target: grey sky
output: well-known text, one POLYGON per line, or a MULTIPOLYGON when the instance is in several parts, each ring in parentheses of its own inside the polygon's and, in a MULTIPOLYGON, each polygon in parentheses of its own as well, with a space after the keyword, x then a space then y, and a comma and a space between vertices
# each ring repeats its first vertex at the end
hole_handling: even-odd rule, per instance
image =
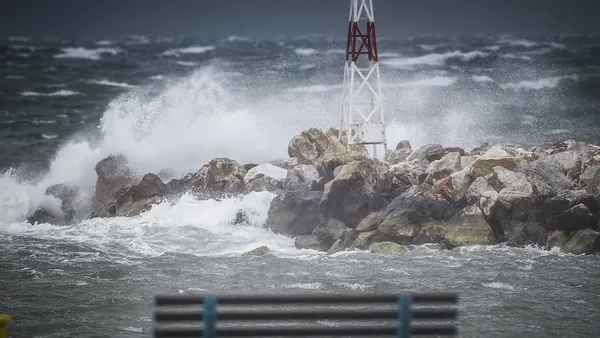
MULTIPOLYGON (((0 2, 0 36, 24 35, 41 37, 45 36, 97 38, 130 34, 172 36, 187 35, 205 38, 237 35, 254 37, 289 36, 316 34, 335 36, 345 33, 349 0, 126 0, 8 0, 0 2)), ((374 0, 378 35, 388 37, 402 37, 418 35, 456 35, 489 34, 540 35, 565 33, 586 34, 600 34, 600 0, 374 0)))

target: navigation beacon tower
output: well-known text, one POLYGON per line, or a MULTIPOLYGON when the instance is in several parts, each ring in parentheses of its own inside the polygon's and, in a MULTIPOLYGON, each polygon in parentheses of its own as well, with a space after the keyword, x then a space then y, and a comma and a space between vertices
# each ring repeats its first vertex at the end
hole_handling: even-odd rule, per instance
POLYGON ((387 146, 384 117, 383 113, 379 64, 373 6, 372 0, 350 0, 350 11, 345 63, 343 93, 343 110, 339 137, 347 136, 347 148, 352 144, 373 145, 373 155, 377 157, 377 146, 381 144, 387 153, 387 146), (366 24, 361 29, 361 23, 366 24))

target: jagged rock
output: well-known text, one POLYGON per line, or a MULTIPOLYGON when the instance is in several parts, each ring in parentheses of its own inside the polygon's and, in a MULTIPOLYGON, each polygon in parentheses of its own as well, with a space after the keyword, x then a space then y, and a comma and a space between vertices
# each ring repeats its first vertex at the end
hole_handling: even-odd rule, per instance
POLYGON ((398 244, 391 242, 377 242, 379 243, 374 243, 369 246, 369 252, 376 254, 387 254, 406 253, 411 250, 406 246, 398 244))
POLYGON ((470 185, 473 180, 471 175, 468 170, 460 170, 443 179, 436 182, 432 190, 432 193, 441 195, 449 202, 456 203, 463 199, 464 196, 470 185))
POLYGON ((443 149, 445 150, 444 151, 447 156, 448 153, 457 152, 459 153, 460 157, 462 157, 466 155, 466 153, 464 149, 459 147, 447 147, 443 149))
POLYGON ((288 177, 288 170, 273 165, 268 163, 255 166, 249 170, 244 177, 243 184, 242 193, 246 194, 253 191, 255 192, 262 191, 278 192, 280 189, 281 182, 288 177))
POLYGON ((484 192, 494 190, 494 186, 493 188, 484 177, 477 177, 469 187, 465 193, 465 197, 468 204, 474 204, 480 200, 484 192))
POLYGON ((567 234, 563 231, 555 230, 557 231, 552 232, 549 236, 546 243, 546 249, 549 250, 553 248, 553 247, 557 247, 561 248, 568 242, 569 238, 567 234))
POLYGON ((494 190, 484 192, 481 197, 479 206, 483 213, 487 222, 490 226, 493 234, 492 243, 497 243, 506 241, 508 235, 514 231, 517 225, 532 221, 537 217, 537 197, 531 184, 528 181, 526 184, 515 186, 510 186, 503 189, 498 193, 494 190))
POLYGON ((450 175, 455 172, 460 171, 460 153, 456 152, 452 152, 445 155, 439 160, 435 160, 429 164, 425 172, 428 176, 426 181, 431 182, 441 179, 450 175))
POLYGON ((475 205, 471 205, 461 210, 454 216, 445 222, 429 222, 422 226, 418 235, 412 240, 412 244, 438 243, 442 243, 448 248, 453 248, 458 246, 473 245, 484 245, 489 244, 492 235, 490 226, 487 223, 479 207, 475 205))
POLYGON ((541 208, 541 223, 547 231, 562 230, 569 232, 593 227, 594 219, 589 216, 600 212, 600 202, 594 195, 589 193, 584 190, 566 190, 560 192, 555 196, 543 202, 541 208))
POLYGON ((527 245, 544 245, 547 241, 548 236, 543 227, 539 224, 535 222, 531 221, 530 222, 520 223, 515 226, 512 232, 508 234, 507 239, 507 245, 517 247, 523 247, 527 245))
POLYGON ((205 165, 189 179, 189 185, 194 193, 201 195, 207 195, 212 198, 215 194, 221 194, 226 195, 239 193, 244 183, 244 178, 246 174, 245 168, 236 161, 226 158, 215 158, 205 165))
POLYGON ((554 196, 559 192, 565 190, 570 190, 574 189, 572 182, 563 174, 557 166, 551 164, 543 158, 530 163, 525 173, 528 180, 535 185, 537 191, 542 198, 548 198, 554 196))
POLYGON ((482 155, 488 150, 492 147, 487 142, 473 149, 469 152, 472 155, 482 155))
POLYGON ((328 256, 329 255, 344 251, 348 248, 347 247, 342 239, 339 239, 335 241, 335 242, 327 252, 328 256))
POLYGON ((485 177, 493 172, 493 168, 499 166, 512 171, 517 172, 521 171, 527 166, 527 161, 521 158, 517 157, 489 157, 487 158, 481 157, 476 159, 467 167, 470 168, 471 173, 474 178, 481 177, 485 177))
MULTIPOLYGON (((335 128, 329 128, 326 133, 326 135, 339 142, 345 147, 347 146, 347 134, 345 131, 339 132, 339 129, 335 128)), ((355 144, 357 143, 351 145, 346 149, 350 152, 356 153, 368 156, 368 152, 364 144, 355 144)))
POLYGON ((426 160, 426 161, 430 162, 441 159, 446 153, 444 149, 441 145, 437 144, 426 144, 418 149, 411 153, 406 160, 409 161, 419 160, 422 161, 426 160))
POLYGON ((354 230, 347 227, 340 221, 333 219, 328 219, 323 226, 320 226, 315 229, 312 234, 303 236, 296 237, 295 246, 300 249, 310 249, 322 251, 329 251, 337 241, 341 241, 337 244, 337 249, 343 249, 347 248, 356 240, 358 233, 354 230))
POLYGON ((399 165, 394 165, 389 168, 389 172, 391 176, 390 199, 392 199, 398 196, 413 186, 417 186, 419 183, 419 181, 417 173, 409 168, 404 167, 399 165))
POLYGON ((500 146, 496 145, 486 150, 481 156, 483 158, 489 158, 508 157, 509 153, 504 149, 500 146))
POLYGON ((299 165, 298 159, 296 157, 292 157, 290 158, 284 162, 283 167, 283 168, 287 169, 291 169, 299 165))
POLYGON ((320 206, 320 211, 324 218, 334 218, 341 221, 351 228, 355 228, 362 219, 372 212, 382 208, 385 202, 383 192, 389 189, 390 185, 390 181, 387 168, 375 161, 371 160, 355 161, 343 166, 340 172, 333 180, 326 184, 320 206))
POLYGON ((401 140, 397 145, 395 149, 397 150, 404 149, 412 150, 412 147, 410 141, 406 140, 401 140))
POLYGON ((491 176, 488 181, 492 187, 493 187, 498 191, 500 191, 506 187, 513 186, 522 186, 528 183, 526 176, 522 173, 516 173, 502 167, 497 166, 492 168, 491 176))
POLYGON ((582 187, 585 187, 586 190, 591 193, 600 194, 600 165, 595 165, 587 168, 579 177, 582 187))
POLYGON ((356 229, 359 232, 369 232, 375 230, 377 227, 378 222, 380 218, 383 214, 383 210, 379 210, 371 213, 361 220, 356 229))
POLYGON ((328 251, 331 247, 331 245, 326 245, 319 239, 317 235, 309 234, 311 235, 299 236, 295 237, 295 247, 298 249, 307 249, 321 251, 328 251))
POLYGON ((296 190, 323 190, 321 189, 312 189, 313 185, 314 185, 318 182, 320 178, 316 166, 312 165, 298 165, 287 171, 287 177, 281 184, 282 189, 287 191, 296 190))
POLYGON ((333 246, 336 241, 341 240, 340 247, 347 248, 355 241, 358 235, 357 231, 348 227, 342 222, 338 220, 332 218, 326 220, 324 226, 318 227, 313 231, 313 235, 316 235, 318 239, 321 243, 320 247, 327 247, 327 251, 333 246))
POLYGON ((230 224, 235 225, 244 224, 244 223, 248 224, 250 223, 250 219, 248 215, 245 210, 239 210, 236 214, 236 215, 235 219, 230 222, 230 224))
POLYGON ((561 152, 550 155, 545 158, 545 160, 556 166, 565 174, 572 170, 576 167, 579 160, 580 160, 581 154, 576 151, 564 151, 566 152, 561 152))
POLYGON ((462 170, 466 168, 468 166, 477 158, 479 158, 480 157, 472 156, 461 156, 460 159, 460 170, 462 170))
POLYGON ((395 242, 403 244, 409 244, 413 238, 419 234, 422 225, 428 222, 435 221, 443 221, 448 219, 454 215, 456 211, 453 205, 440 196, 437 196, 427 192, 418 187, 413 187, 396 198, 388 205, 383 214, 378 225, 378 230, 382 233, 390 237, 395 242))
POLYGON ((591 254, 596 253, 600 251, 600 233, 597 231, 589 229, 581 230, 576 233, 562 248, 563 251, 573 254, 577 255, 584 254, 591 254))
POLYGON ((291 236, 302 236, 311 234, 322 222, 319 213, 319 205, 323 194, 319 191, 289 191, 275 197, 271 202, 268 214, 266 225, 271 231, 291 236))
POLYGON ((128 167, 128 163, 126 159, 123 155, 111 155, 98 162, 95 167, 95 170, 98 176, 95 189, 95 194, 93 200, 93 209, 102 209, 103 206, 115 200, 115 194, 118 190, 134 183, 134 178, 132 173, 128 167))
POLYGON ((333 137, 316 128, 311 128, 295 136, 290 142, 288 148, 288 153, 290 157, 295 157, 299 164, 309 164, 316 165, 319 158, 326 153, 339 153, 346 152, 346 148, 337 137, 333 137))
POLYGON ((363 250, 368 249, 371 244, 388 240, 391 238, 377 230, 372 231, 359 233, 356 239, 351 247, 356 249, 363 250))
POLYGON ((595 227, 596 222, 592 213, 587 206, 581 203, 574 206, 563 213, 557 217, 557 229, 567 231, 568 233, 579 230, 587 229, 595 227))
POLYGON ((406 160, 413 151, 410 149, 405 148, 402 148, 398 149, 389 151, 385 154, 384 161, 392 165, 394 165, 402 162, 406 160))
POLYGON ((128 188, 118 195, 116 201, 116 216, 134 216, 150 209, 152 205, 160 201, 168 192, 168 188, 160 179, 157 175, 149 173, 143 176, 142 180, 139 183, 128 188))
POLYGON ((262 246, 242 254, 243 257, 254 257, 263 256, 269 253, 270 253, 270 249, 266 246, 262 246))
POLYGON ((321 177, 325 178, 327 182, 333 179, 337 175, 335 171, 339 172, 342 166, 355 161, 364 161, 369 159, 365 155, 357 153, 342 151, 344 152, 327 152, 322 155, 317 161, 317 169, 321 177))

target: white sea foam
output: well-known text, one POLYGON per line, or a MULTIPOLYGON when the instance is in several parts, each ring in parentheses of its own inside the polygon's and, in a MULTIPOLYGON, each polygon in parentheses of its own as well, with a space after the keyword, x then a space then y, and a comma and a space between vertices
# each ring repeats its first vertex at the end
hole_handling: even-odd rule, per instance
POLYGON ((295 51, 296 54, 302 56, 311 56, 316 54, 319 53, 316 49, 310 48, 299 48, 295 49, 295 51))
POLYGON ((413 69, 418 66, 426 65, 429 66, 440 66, 445 64, 449 60, 454 58, 466 61, 481 57, 486 57, 488 53, 477 51, 464 52, 456 51, 444 53, 433 53, 415 57, 395 58, 381 61, 381 63, 393 68, 406 69, 413 69))
POLYGON ((54 54, 54 58, 61 59, 81 59, 96 60, 100 60, 103 54, 116 55, 123 52, 118 48, 104 48, 88 49, 81 47, 68 47, 62 49, 63 53, 55 55, 54 54))
POLYGON ((102 80, 97 80, 89 81, 92 83, 101 85, 117 87, 126 88, 134 88, 137 86, 132 85, 122 82, 116 82, 104 79, 102 80))
POLYGON ((506 283, 498 282, 493 282, 489 283, 482 283, 482 287, 483 286, 487 288, 499 289, 508 290, 514 290, 514 286, 511 285, 506 283))
POLYGON ((472 78, 474 81, 482 83, 487 82, 494 82, 494 78, 493 80, 491 77, 484 75, 473 75, 472 78))
POLYGON ((168 50, 162 53, 162 55, 167 56, 179 56, 187 54, 203 54, 213 50, 216 48, 213 46, 192 46, 188 47, 168 50))
POLYGON ((81 93, 75 91, 69 90, 59 90, 59 91, 47 93, 42 93, 30 91, 26 91, 21 93, 21 96, 42 96, 53 97, 68 96, 81 95, 81 93))
POLYGON ((561 81, 566 80, 577 80, 578 76, 556 76, 552 77, 547 77, 534 80, 524 80, 519 82, 515 82, 507 83, 500 85, 501 88, 506 89, 517 91, 522 90, 537 90, 551 88, 555 88, 559 85, 561 81))

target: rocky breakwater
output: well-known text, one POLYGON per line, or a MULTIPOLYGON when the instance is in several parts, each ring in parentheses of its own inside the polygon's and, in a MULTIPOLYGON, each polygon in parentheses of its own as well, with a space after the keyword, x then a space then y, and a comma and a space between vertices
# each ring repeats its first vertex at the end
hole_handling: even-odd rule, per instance
MULTIPOLYGON (((326 131, 311 128, 295 136, 289 143, 287 160, 274 163, 242 164, 228 158, 216 158, 193 173, 180 178, 170 178, 167 170, 157 174, 135 175, 130 169, 125 158, 117 154, 101 160, 95 168, 98 177, 93 198, 93 217, 136 216, 159 201, 175 200, 185 192, 193 194, 198 198, 224 198, 254 191, 270 191, 276 194, 270 205, 266 227, 274 232, 293 237, 297 247, 336 252, 348 249, 368 249, 373 252, 405 252, 415 245, 435 242, 440 247, 449 249, 460 246, 505 243, 511 246, 537 245, 549 249, 556 247, 573 254, 590 254, 600 251, 600 147, 570 140, 531 148, 503 145, 492 146, 485 144, 468 152, 460 148, 429 144, 413 150, 408 140, 401 142, 381 160, 369 158, 365 147, 354 145, 348 150, 334 128, 326 131)), ((47 221, 67 223, 75 218, 72 200, 77 198, 78 190, 59 185, 51 188, 47 193, 57 198, 60 212, 41 208, 30 218, 30 222, 47 221)), ((249 217, 241 210, 231 224, 245 223, 249 217)))

